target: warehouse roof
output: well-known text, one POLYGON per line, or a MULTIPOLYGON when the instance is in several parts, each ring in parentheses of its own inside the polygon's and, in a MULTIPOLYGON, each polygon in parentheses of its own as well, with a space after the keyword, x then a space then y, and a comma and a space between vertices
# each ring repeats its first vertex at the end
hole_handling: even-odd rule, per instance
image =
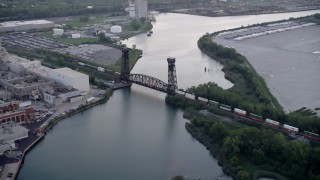
POLYGON ((34 20, 30 21, 11 21, 0 23, 0 26, 7 27, 11 27, 25 25, 31 24, 36 25, 45 24, 49 24, 53 23, 53 22, 45 20, 34 20))
POLYGON ((65 68, 67 67, 63 68, 53 69, 52 71, 66 76, 71 77, 78 77, 87 76, 87 75, 73 70, 69 68, 65 68))

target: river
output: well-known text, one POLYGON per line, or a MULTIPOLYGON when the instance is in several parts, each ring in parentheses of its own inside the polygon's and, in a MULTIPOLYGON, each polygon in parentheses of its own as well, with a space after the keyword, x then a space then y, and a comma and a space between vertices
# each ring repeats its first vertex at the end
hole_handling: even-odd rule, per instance
MULTIPOLYGON (((66 119, 61 122, 51 130, 41 142, 26 156, 24 164, 18 176, 18 180, 58 180, 75 179, 79 180, 100 179, 121 180, 125 179, 142 180, 163 180, 178 175, 194 178, 199 177, 208 177, 212 178, 225 176, 217 162, 203 146, 189 135, 185 129, 185 121, 182 110, 164 103, 165 94, 139 86, 134 85, 129 89, 117 90, 107 103, 96 107, 66 119)), ((143 34, 131 38, 125 42, 129 46, 135 45, 144 51, 143 56, 137 63, 132 72, 151 75, 167 82, 167 64, 166 59, 169 55, 175 57, 179 88, 185 88, 209 81, 213 81, 223 88, 228 88, 232 86, 230 82, 224 79, 224 74, 221 70, 222 66, 197 50, 196 40, 204 33, 251 24, 307 15, 318 11, 307 11, 303 12, 246 16, 220 17, 206 17, 171 13, 156 15, 156 22, 153 29, 154 33, 150 38, 143 34), (210 68, 210 72, 204 72, 204 67, 210 68)))

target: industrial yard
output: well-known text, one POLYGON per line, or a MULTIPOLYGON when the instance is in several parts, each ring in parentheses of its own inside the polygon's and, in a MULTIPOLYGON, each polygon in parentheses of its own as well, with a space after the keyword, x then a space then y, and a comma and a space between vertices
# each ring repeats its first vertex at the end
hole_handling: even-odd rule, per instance
POLYGON ((288 22, 274 26, 270 25, 265 27, 255 28, 233 31, 222 33, 212 39, 214 41, 228 47, 234 48, 248 59, 260 76, 264 78, 270 90, 287 112, 294 111, 303 107, 306 107, 319 113, 320 103, 319 95, 320 87, 317 82, 319 82, 320 44, 320 26, 312 24, 296 24, 288 22), (269 31, 273 31, 273 33, 264 33, 269 31))

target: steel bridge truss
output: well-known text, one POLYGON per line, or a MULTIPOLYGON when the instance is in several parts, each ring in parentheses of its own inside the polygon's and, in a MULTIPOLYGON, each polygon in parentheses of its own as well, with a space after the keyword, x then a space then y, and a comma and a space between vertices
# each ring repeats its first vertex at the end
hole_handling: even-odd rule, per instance
POLYGON ((167 93, 167 89, 168 87, 167 83, 164 82, 158 79, 151 76, 140 74, 130 74, 129 76, 129 80, 134 83, 139 84, 139 85, 154 89, 162 92, 167 93))

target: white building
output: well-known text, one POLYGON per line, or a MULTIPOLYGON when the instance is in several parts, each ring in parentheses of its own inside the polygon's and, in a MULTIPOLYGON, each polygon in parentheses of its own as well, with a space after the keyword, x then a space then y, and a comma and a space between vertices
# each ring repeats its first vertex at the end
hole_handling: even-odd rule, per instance
POLYGON ((116 33, 117 34, 122 32, 122 27, 118 25, 113 25, 115 26, 111 26, 110 31, 112 33, 116 33))
POLYGON ((6 32, 23 31, 38 30, 51 29, 55 27, 55 25, 53 22, 45 20, 34 20, 30 21, 11 21, 0 23, 0 32, 6 32))
POLYGON ((54 35, 53 33, 54 36, 59 36, 63 35, 64 31, 63 29, 55 28, 53 30, 54 35))
POLYGON ((148 18, 148 1, 146 0, 135 0, 136 17, 137 18, 139 19, 143 17, 144 18, 148 18))
POLYGON ((89 76, 85 74, 75 71, 69 68, 59 68, 57 69, 52 69, 49 73, 49 77, 58 82, 66 86, 70 86, 80 91, 83 91, 88 92, 89 90, 89 76))
POLYGON ((130 0, 129 3, 129 17, 132 18, 140 19, 141 18, 148 18, 148 0, 135 0, 134 5, 130 0))
POLYGON ((136 16, 135 6, 130 0, 129 2, 129 6, 128 10, 129 12, 129 17, 131 18, 135 18, 136 16))

